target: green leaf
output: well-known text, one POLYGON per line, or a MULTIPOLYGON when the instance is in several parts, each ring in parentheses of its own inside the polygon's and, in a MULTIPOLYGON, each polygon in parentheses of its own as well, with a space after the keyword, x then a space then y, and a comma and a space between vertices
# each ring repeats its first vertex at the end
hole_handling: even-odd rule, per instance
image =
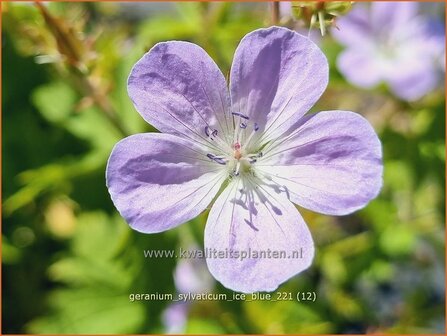
POLYGON ((394 223, 396 224, 391 223, 387 227, 383 233, 380 238, 380 246, 388 255, 394 256, 405 255, 411 253, 415 246, 416 241, 416 237, 412 229, 408 224, 404 223, 400 224, 394 223))
POLYGON ((44 85, 36 89, 32 97, 33 102, 39 111, 48 121, 66 129, 79 138, 87 141, 94 147, 109 153, 116 141, 121 140, 121 135, 109 122, 99 109, 95 107, 86 108, 80 111, 76 111, 76 105, 79 100, 79 98, 73 89, 67 83, 59 81, 44 85))
POLYGON ((54 82, 37 88, 34 92, 32 98, 34 104, 45 118, 49 121, 56 124, 62 124, 67 121, 70 116, 73 112, 77 97, 76 93, 67 85, 62 82, 54 82))
POLYGON ((49 304, 55 313, 36 319, 27 325, 27 329, 29 333, 48 334, 62 334, 66 333, 75 334, 121 334, 132 333, 139 329, 147 318, 144 307, 140 302, 130 302, 128 295, 122 294, 118 294, 114 292, 105 290, 100 288, 89 288, 74 290, 61 290, 53 292, 49 299, 49 304))
POLYGON ((210 335, 221 334, 225 334, 225 330, 220 326, 216 322, 215 320, 208 320, 201 318, 192 318, 188 321, 186 329, 186 333, 191 334, 205 334, 210 335))
POLYGON ((20 250, 9 242, 9 240, 6 236, 2 235, 2 263, 7 264, 14 264, 20 261, 22 254, 20 250))

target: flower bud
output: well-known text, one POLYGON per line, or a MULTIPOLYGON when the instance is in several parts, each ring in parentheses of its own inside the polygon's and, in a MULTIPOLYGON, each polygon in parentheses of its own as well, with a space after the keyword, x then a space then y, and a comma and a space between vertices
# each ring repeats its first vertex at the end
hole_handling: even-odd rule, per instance
POLYGON ((327 27, 333 25, 336 17, 346 14, 351 9, 353 1, 336 1, 332 2, 316 1, 292 1, 292 13, 295 18, 306 22, 310 27, 317 26, 320 28, 321 34, 324 37, 327 27))

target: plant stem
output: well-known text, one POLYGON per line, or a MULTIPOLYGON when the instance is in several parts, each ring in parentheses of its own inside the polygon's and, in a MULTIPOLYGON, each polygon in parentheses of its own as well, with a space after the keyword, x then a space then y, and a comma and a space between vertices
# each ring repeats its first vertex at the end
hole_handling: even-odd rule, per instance
POLYGON ((36 5, 40 11, 57 43, 58 49, 61 55, 65 56, 69 73, 73 75, 76 83, 78 83, 83 94, 92 98, 95 104, 100 108, 104 115, 123 136, 127 136, 130 134, 119 119, 117 113, 108 97, 93 83, 89 77, 89 69, 84 62, 82 55, 85 50, 82 47, 82 41, 78 39, 67 27, 63 22, 55 17, 43 6, 37 1, 36 5))
POLYGON ((279 1, 273 1, 272 4, 272 25, 278 25, 280 20, 280 10, 279 5, 280 7, 279 1))
POLYGON ((131 134, 123 125, 121 121, 119 120, 118 115, 115 109, 109 99, 103 94, 99 93, 89 78, 82 77, 82 81, 84 82, 85 86, 89 92, 95 103, 102 111, 104 115, 115 127, 123 136, 127 136, 131 134))

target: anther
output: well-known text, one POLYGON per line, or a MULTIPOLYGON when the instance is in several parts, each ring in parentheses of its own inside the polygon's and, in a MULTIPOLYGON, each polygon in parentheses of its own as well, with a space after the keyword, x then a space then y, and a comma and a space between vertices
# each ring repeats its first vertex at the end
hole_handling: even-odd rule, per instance
POLYGON ((204 130, 207 137, 211 140, 217 143, 217 147, 220 149, 226 150, 231 149, 229 145, 224 141, 218 137, 218 130, 216 129, 214 129, 207 125, 204 130))
POLYGON ((239 112, 232 112, 233 115, 238 116, 244 119, 249 120, 249 117, 239 112))
POLYGON ((222 165, 226 165, 227 161, 224 159, 217 157, 216 156, 213 160, 217 163, 222 165))
POLYGON ((239 128, 246 129, 247 128, 247 124, 242 122, 242 124, 241 122, 239 126, 241 127, 239 128))
POLYGON ((224 158, 216 156, 210 153, 206 155, 208 156, 207 157, 217 163, 222 165, 226 165, 227 161, 224 158))
POLYGON ((262 152, 258 152, 260 153, 248 155, 248 158, 251 160, 256 160, 254 161, 255 163, 257 159, 262 157, 262 152))

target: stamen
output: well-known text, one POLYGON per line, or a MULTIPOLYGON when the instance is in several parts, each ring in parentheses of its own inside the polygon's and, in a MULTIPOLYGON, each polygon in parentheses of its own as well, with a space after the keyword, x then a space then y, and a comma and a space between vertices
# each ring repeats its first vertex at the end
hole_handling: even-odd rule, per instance
POLYGON ((244 119, 249 120, 249 117, 239 112, 232 112, 233 115, 238 116, 244 119))
POLYGON ((243 154, 252 150, 249 146, 250 142, 253 138, 255 133, 260 129, 259 125, 256 122, 250 123, 246 121, 249 120, 249 117, 239 112, 232 112, 233 116, 237 116, 239 118, 234 120, 233 119, 235 127, 233 138, 233 143, 232 147, 234 151, 233 157, 236 161, 236 165, 232 175, 234 176, 238 176, 240 172, 241 162, 247 162, 250 164, 256 163, 260 156, 256 154, 247 155, 243 154), (249 126, 253 129, 247 138, 245 131, 249 126), (235 126, 239 124, 239 127, 235 126), (244 148, 244 151, 241 149, 244 148))
POLYGON ((240 126, 239 128, 236 128, 234 133, 233 142, 234 143, 239 142, 240 140, 239 135, 241 130, 240 126))
POLYGON ((239 174, 240 167, 241 165, 240 161, 237 161, 237 163, 233 173, 234 176, 238 176, 239 174))
POLYGON ((257 162, 257 159, 262 157, 262 152, 260 152, 256 154, 252 154, 248 155, 248 161, 249 163, 253 163, 257 162))
POLYGON ((245 146, 248 146, 255 133, 259 130, 259 127, 257 123, 254 123, 253 128, 253 130, 246 141, 245 146))
POLYGON ((217 157, 216 156, 213 160, 217 163, 222 165, 226 165, 227 161, 224 159, 217 157))
POLYGON ((216 156, 210 153, 208 154, 207 155, 208 159, 209 158, 215 162, 222 165, 226 165, 227 161, 227 160, 222 157, 216 156))
POLYGON ((219 137, 217 135, 217 130, 214 130, 211 137, 210 135, 210 138, 211 140, 216 142, 220 147, 220 148, 224 148, 226 150, 230 150, 231 152, 231 147, 219 137))
POLYGON ((213 129, 209 126, 207 125, 205 128, 205 133, 210 140, 215 141, 217 144, 217 148, 221 149, 222 150, 231 150, 230 146, 218 136, 218 131, 217 129, 213 129))

